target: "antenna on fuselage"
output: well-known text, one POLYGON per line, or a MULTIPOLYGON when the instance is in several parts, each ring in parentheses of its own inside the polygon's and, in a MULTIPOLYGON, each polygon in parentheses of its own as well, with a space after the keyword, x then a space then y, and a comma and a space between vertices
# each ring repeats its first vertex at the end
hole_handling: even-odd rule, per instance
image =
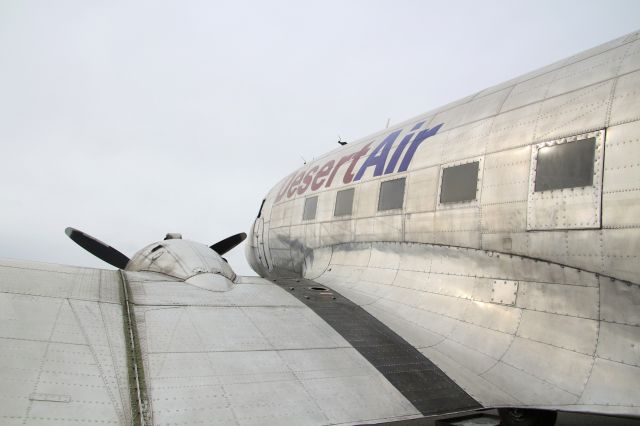
POLYGON ((307 162, 303 156, 301 154, 300 157, 303 161, 304 165, 308 164, 307 163, 307 162))
POLYGON ((348 142, 342 140, 341 136, 338 133, 338 141, 336 142, 342 146, 346 145, 348 142))
POLYGON ((387 119, 385 130, 387 128, 389 128, 390 122, 390 118, 387 119))

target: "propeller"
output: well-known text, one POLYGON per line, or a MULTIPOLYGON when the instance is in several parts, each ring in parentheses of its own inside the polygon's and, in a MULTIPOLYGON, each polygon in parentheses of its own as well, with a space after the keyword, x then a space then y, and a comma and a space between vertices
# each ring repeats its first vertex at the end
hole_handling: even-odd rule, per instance
MULTIPOLYGON (((105 243, 81 231, 68 226, 65 230, 67 236, 90 253, 113 266, 119 269, 125 269, 130 259, 119 251, 105 243)), ((221 256, 229 251, 246 239, 246 233, 242 232, 226 238, 209 247, 221 256)), ((180 239, 180 234, 167 234, 167 238, 180 239)))
POLYGON ((113 266, 120 269, 124 269, 129 261, 129 258, 117 250, 101 241, 83 232, 68 226, 65 230, 67 236, 90 253, 113 266))
POLYGON ((229 251, 245 240, 247 236, 246 233, 242 232, 231 236, 224 239, 210 246, 210 248, 216 252, 221 256, 229 251))

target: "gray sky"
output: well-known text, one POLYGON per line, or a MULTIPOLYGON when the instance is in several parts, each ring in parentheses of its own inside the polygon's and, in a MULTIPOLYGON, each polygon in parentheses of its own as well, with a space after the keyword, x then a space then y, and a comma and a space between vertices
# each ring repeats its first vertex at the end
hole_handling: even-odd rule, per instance
MULTIPOLYGON (((65 226, 74 226, 109 243, 128 255, 171 232, 180 232, 187 238, 210 244, 249 228, 264 195, 280 178, 302 164, 301 155, 308 160, 336 147, 337 134, 349 142, 384 128, 387 119, 398 122, 640 28, 640 2, 634 1, 290 1, 220 2, 216 1, 0 0, 0 195, 0 256, 88 266, 107 266, 70 241, 63 233, 65 226)), ((240 248, 226 256, 237 273, 251 273, 240 248)))

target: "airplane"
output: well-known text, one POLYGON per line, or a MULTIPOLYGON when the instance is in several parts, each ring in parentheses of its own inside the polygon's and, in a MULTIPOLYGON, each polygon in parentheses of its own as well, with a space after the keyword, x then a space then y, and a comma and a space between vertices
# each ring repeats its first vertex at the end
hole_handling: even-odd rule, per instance
POLYGON ((640 32, 635 32, 344 145, 290 173, 266 194, 248 234, 236 234, 210 246, 171 233, 130 257, 82 231, 70 228, 65 231, 73 241, 116 268, 107 270, 12 260, 0 260, 0 424, 341 424, 390 423, 441 415, 499 409, 502 425, 553 425, 558 411, 640 417, 640 111, 640 32), (258 276, 237 276, 222 256, 246 239, 245 256, 258 276))

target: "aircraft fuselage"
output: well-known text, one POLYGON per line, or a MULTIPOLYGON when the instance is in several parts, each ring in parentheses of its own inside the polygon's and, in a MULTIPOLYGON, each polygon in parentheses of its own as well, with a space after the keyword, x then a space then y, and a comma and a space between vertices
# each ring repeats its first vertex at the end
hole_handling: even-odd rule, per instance
POLYGON ((640 41, 634 33, 412 119, 335 150, 292 173, 269 191, 250 234, 247 257, 254 270, 263 277, 296 274, 330 287, 364 307, 416 347, 485 406, 514 406, 640 415, 640 351, 640 136, 640 41))

